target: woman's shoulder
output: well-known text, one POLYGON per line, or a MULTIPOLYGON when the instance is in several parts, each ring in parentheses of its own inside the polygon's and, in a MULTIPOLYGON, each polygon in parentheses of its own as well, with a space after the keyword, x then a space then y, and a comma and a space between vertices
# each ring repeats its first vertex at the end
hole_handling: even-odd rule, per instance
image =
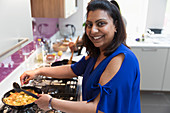
POLYGON ((131 58, 136 60, 137 59, 136 56, 131 49, 127 47, 123 44, 121 44, 118 48, 117 53, 120 54, 118 53, 122 53, 126 56, 125 57, 131 58))
POLYGON ((119 70, 123 62, 124 58, 124 54, 121 53, 117 55, 112 58, 108 64, 106 68, 101 77, 100 82, 101 85, 104 85, 110 81, 116 74, 119 70))
POLYGON ((90 57, 91 56, 85 56, 85 60, 88 60, 90 57))

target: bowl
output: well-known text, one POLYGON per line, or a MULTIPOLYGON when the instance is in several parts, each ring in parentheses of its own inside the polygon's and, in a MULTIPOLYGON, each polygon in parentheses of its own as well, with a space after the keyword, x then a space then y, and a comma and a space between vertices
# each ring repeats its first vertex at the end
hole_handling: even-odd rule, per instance
POLYGON ((53 50, 56 52, 61 51, 65 52, 68 48, 68 46, 64 45, 63 44, 58 42, 59 43, 53 43, 53 50))

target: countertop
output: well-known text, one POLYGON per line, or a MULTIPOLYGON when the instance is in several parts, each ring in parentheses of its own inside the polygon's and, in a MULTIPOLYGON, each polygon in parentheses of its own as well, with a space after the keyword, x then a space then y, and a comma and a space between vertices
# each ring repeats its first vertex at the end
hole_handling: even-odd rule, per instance
POLYGON ((156 34, 148 37, 144 37, 144 41, 142 41, 142 37, 138 37, 128 36, 127 39, 127 45, 131 47, 132 48, 142 48, 147 47, 151 48, 149 47, 164 48, 170 48, 170 35, 156 34), (140 38, 140 41, 137 41, 134 39, 139 38, 140 38))
MULTIPOLYGON (((82 52, 81 50, 81 55, 78 56, 77 54, 79 53, 74 53, 73 55, 73 59, 71 60, 76 61, 80 60, 83 56, 88 55, 86 54, 86 50, 83 46, 82 52)), ((64 39, 59 33, 58 31, 56 34, 55 34, 50 38, 51 42, 52 43, 56 42, 58 40, 63 40, 64 39)), ((71 55, 71 52, 69 48, 65 51, 67 52, 63 52, 63 54, 61 58, 58 60, 66 59, 70 59, 71 55)), ((75 42, 78 36, 74 36, 73 38, 72 36, 72 41, 75 42)), ((56 53, 58 52, 52 51, 52 53, 56 53)), ((82 38, 82 36, 79 37, 82 38)))

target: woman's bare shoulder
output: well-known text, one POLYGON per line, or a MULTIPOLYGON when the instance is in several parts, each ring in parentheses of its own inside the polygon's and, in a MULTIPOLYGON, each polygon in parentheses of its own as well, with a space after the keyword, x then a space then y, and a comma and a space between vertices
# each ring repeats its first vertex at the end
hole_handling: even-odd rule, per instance
POLYGON ((85 56, 85 60, 89 59, 90 56, 85 56))
POLYGON ((101 85, 103 85, 110 81, 116 74, 119 70, 123 62, 124 58, 125 57, 123 53, 122 53, 120 54, 119 54, 116 56, 112 58, 112 59, 107 66, 100 79, 100 81, 101 85))

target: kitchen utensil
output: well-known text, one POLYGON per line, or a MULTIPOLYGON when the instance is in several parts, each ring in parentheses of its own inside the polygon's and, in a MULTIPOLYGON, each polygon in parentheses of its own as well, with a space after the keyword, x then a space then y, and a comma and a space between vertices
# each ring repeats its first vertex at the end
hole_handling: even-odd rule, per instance
MULTIPOLYGON (((60 61, 57 61, 51 64, 53 65, 50 66, 56 66, 67 65, 69 60, 68 59, 64 59, 60 61)), ((77 63, 74 61, 72 61, 72 64, 77 63)))
POLYGON ((68 48, 68 46, 66 46, 59 42, 55 43, 53 43, 53 50, 56 52, 61 51, 65 52, 68 48))
MULTIPOLYGON (((11 94, 9 93, 13 93, 17 92, 13 89, 5 93, 2 99, 2 102, 6 105, 13 109, 19 110, 31 107, 32 106, 35 104, 34 102, 26 105, 16 106, 6 104, 3 100, 5 99, 3 98, 6 98, 10 96, 11 94)), ((28 89, 30 89, 35 91, 36 93, 41 94, 42 94, 42 90, 36 87, 32 86, 25 86, 21 88, 25 90, 28 89)))
POLYGON ((71 24, 67 24, 65 25, 66 27, 71 26, 72 36, 74 37, 76 30, 75 26, 71 24))
MULTIPOLYGON (((73 48, 71 52, 72 52, 69 62, 68 60, 68 64, 72 64, 72 60, 74 52, 74 50, 73 48)), ((75 46, 76 46, 79 39, 79 36, 78 36, 74 45, 75 46)))
POLYGON ((18 92, 21 92, 22 91, 31 96, 37 99, 40 98, 38 96, 32 93, 21 88, 18 83, 14 82, 13 85, 14 90, 18 92))
POLYGON ((72 64, 72 60, 74 52, 74 51, 73 49, 69 62, 68 60, 68 64, 72 64))
POLYGON ((63 26, 62 25, 59 29, 60 31, 60 35, 65 38, 74 37, 76 30, 75 26, 71 24, 67 24, 63 26))

